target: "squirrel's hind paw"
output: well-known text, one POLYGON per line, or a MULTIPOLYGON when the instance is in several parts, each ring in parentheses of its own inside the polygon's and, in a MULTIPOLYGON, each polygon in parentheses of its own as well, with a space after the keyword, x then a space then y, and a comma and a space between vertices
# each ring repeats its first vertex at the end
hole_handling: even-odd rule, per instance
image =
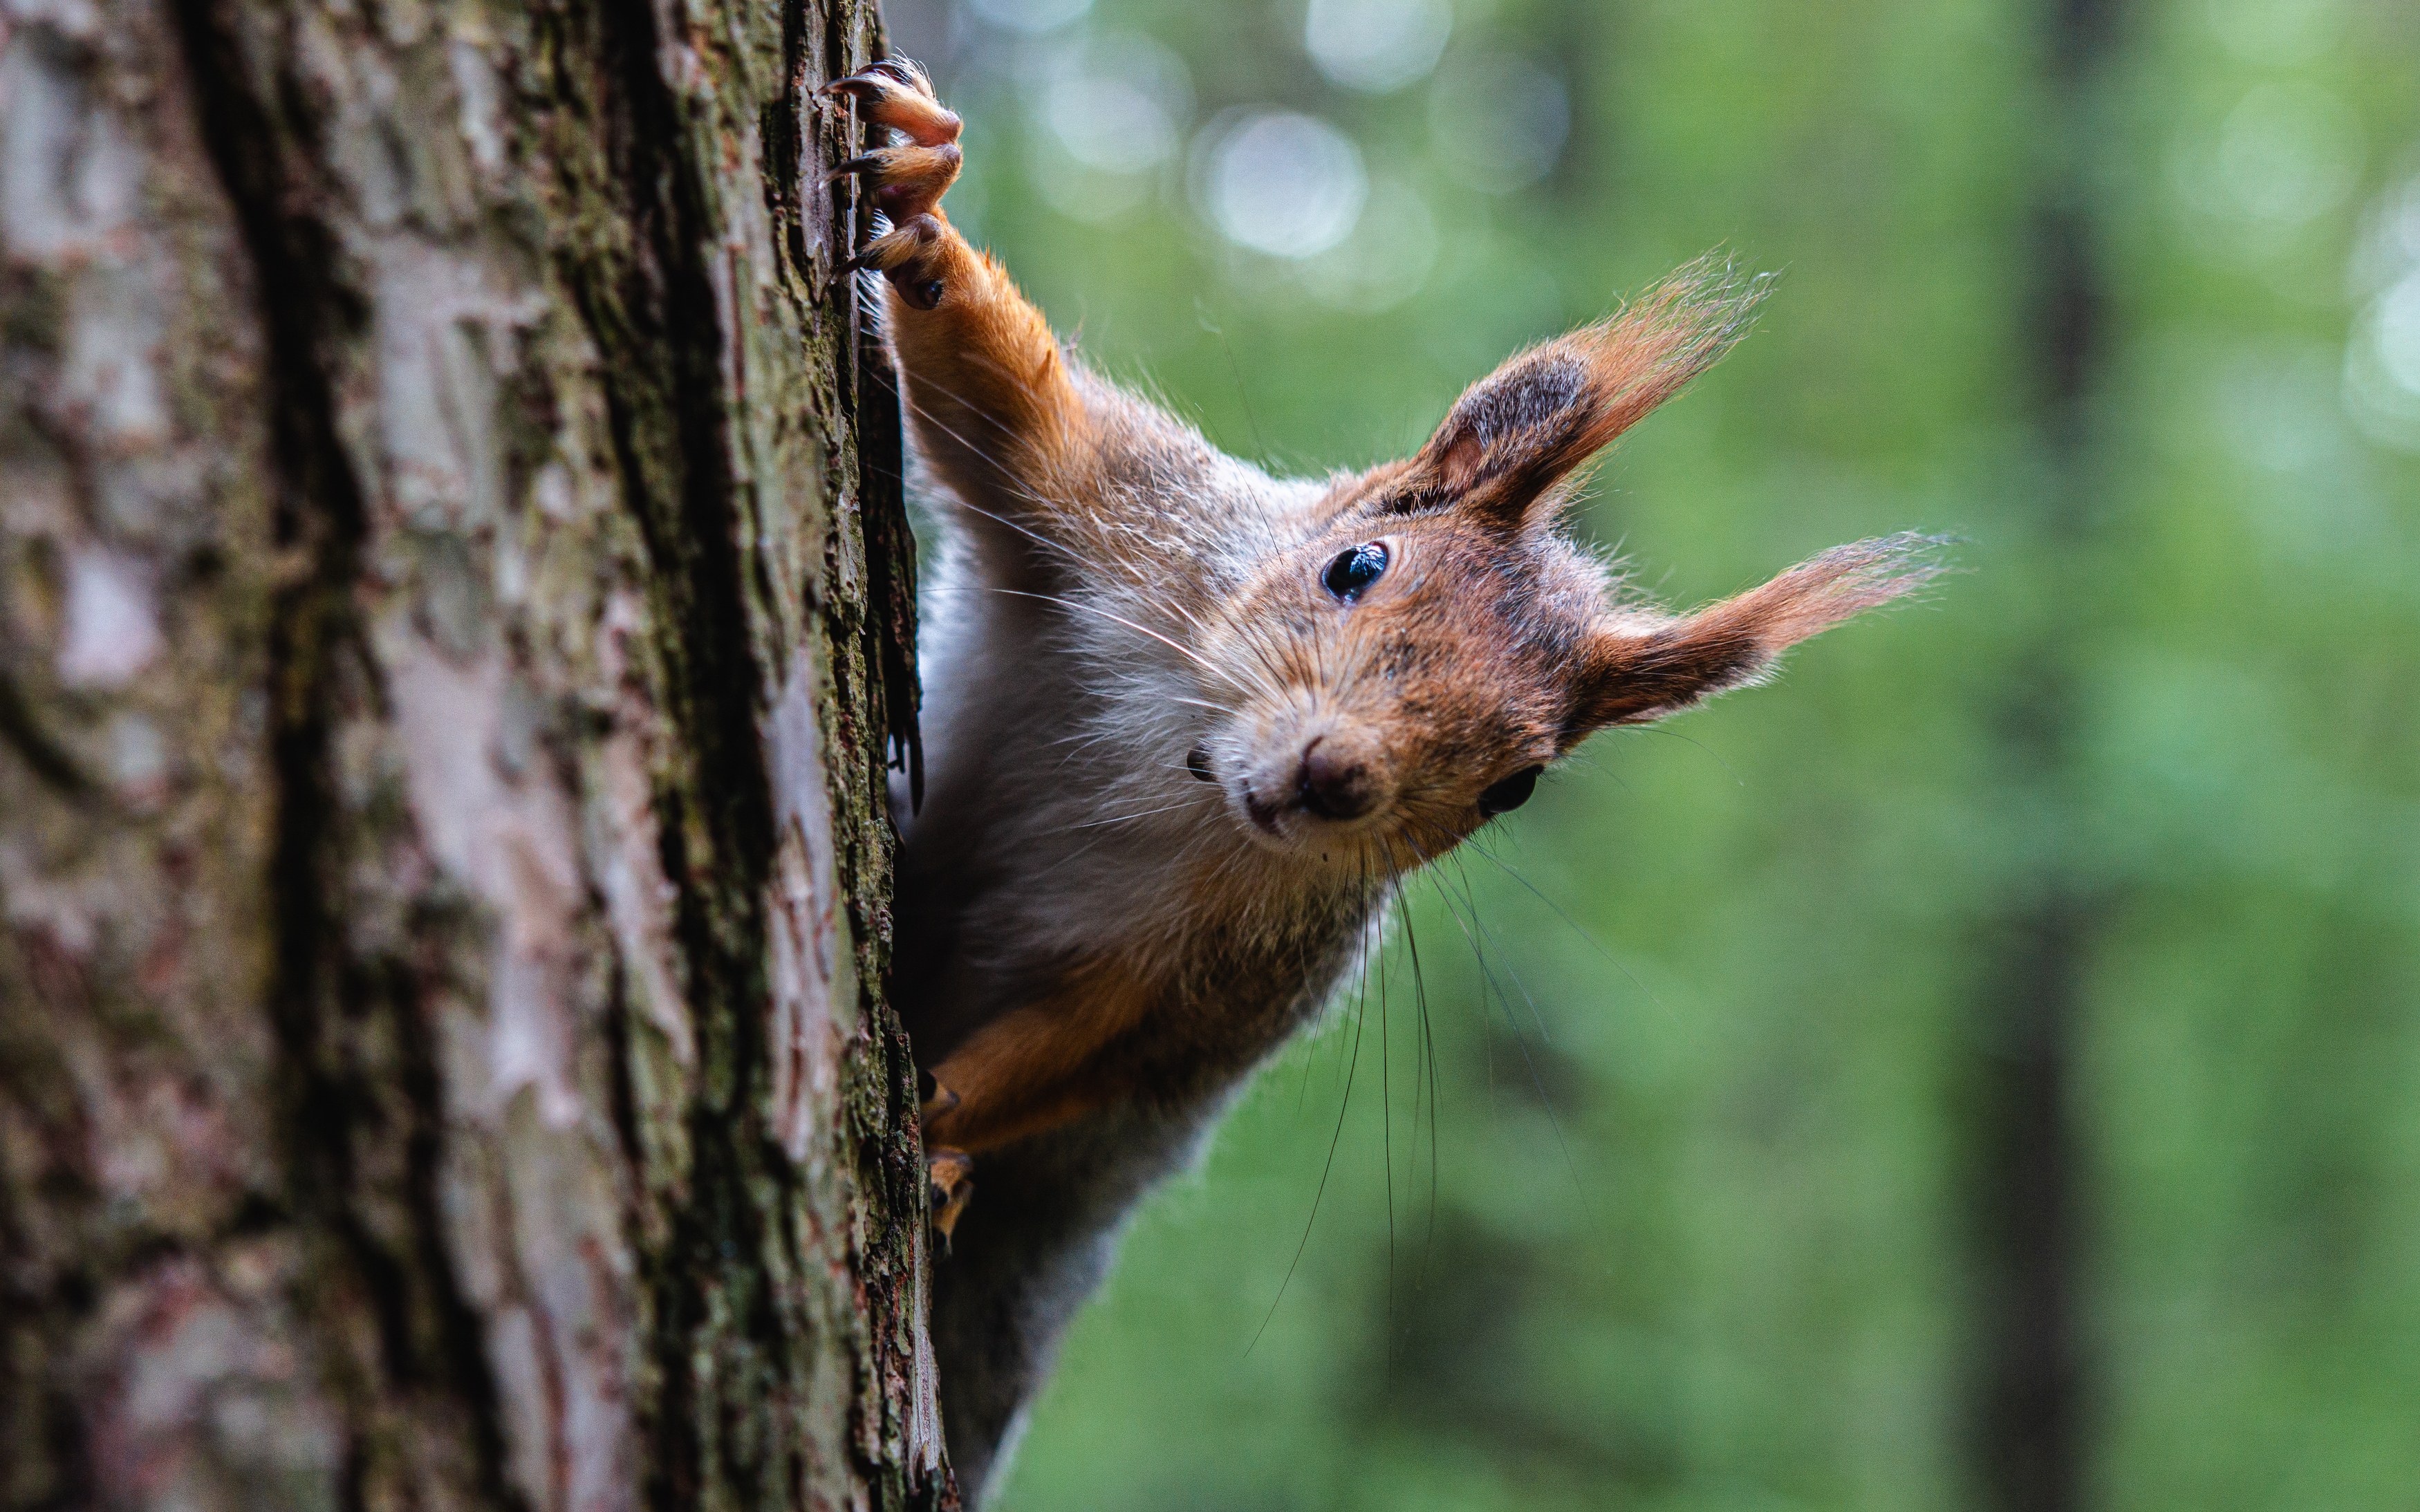
POLYGON ((932 1226, 939 1232, 946 1245, 975 1188, 970 1178, 974 1164, 966 1152, 939 1146, 928 1151, 928 1188, 932 1226))

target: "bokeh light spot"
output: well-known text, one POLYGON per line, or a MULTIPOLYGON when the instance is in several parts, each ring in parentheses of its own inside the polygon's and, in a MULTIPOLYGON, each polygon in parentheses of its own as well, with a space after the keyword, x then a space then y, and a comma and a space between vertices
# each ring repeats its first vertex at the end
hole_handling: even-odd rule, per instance
POLYGON ((2220 133, 2216 164, 2224 190, 2242 213, 2256 219, 2296 226, 2340 204, 2357 181, 2362 153, 2359 129, 2347 107, 2331 93, 2308 86, 2271 85, 2253 89, 2228 116, 2220 133))
POLYGON ((1091 9, 1093 0, 968 0, 969 8, 982 19, 1003 29, 1026 35, 1038 35, 1058 29, 1084 16, 1091 9))
POLYGON ((1269 110, 1249 114, 1228 125, 1209 145, 1201 190, 1204 213, 1225 237, 1241 245, 1281 257, 1307 258, 1340 243, 1354 230, 1369 190, 1359 149, 1340 130, 1318 118, 1292 112, 1269 110))
POLYGON ((1561 81, 1532 60, 1512 53, 1481 53, 1455 60, 1436 80, 1431 96, 1431 125, 1439 160, 1467 186, 1490 193, 1508 193, 1536 181, 1551 170, 1560 153, 1571 122, 1568 96, 1561 81))
POLYGON ((1398 179, 1384 177, 1373 181, 1364 209, 1350 238, 1304 264, 1303 282, 1314 298, 1333 307, 1368 315, 1392 308, 1420 290, 1437 259, 1438 235, 1434 216, 1418 192, 1398 179))
POLYGON ((1424 77, 1434 70, 1452 27, 1452 13, 1445 0, 1311 0, 1305 25, 1305 48, 1324 76, 1340 85, 1373 93, 1393 91, 1424 77))

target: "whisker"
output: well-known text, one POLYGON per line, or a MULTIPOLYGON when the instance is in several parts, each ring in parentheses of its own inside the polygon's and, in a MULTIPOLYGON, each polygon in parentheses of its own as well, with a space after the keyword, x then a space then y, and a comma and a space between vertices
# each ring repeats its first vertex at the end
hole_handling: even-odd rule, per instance
POLYGON ((1175 696, 1171 702, 1205 709, 1209 711, 1233 717, 1240 717, 1240 711, 1225 705, 1199 699, 1180 696, 1175 696))
POLYGON ((1056 595, 994 586, 990 591, 1007 595, 1032 598, 1070 609, 1094 613, 1159 642, 1177 652, 1214 675, 1223 677, 1227 675, 1212 662, 1170 638, 1099 608, 1056 595))
MULTIPOLYGON (((1416 930, 1408 907, 1404 907, 1403 914, 1406 943, 1414 977, 1428 1097, 1428 1122, 1431 1172, 1428 1216, 1419 1267, 1416 1273, 1415 1291, 1423 1288, 1435 1229, 1439 1179, 1438 1163, 1438 1117, 1437 1103, 1438 1069, 1433 1026, 1428 1009, 1424 978, 1417 948, 1416 930)), ((1418 1137, 1419 1086, 1416 1067, 1415 1113, 1415 1141, 1418 1137)))
POLYGON ((1745 788, 1746 784, 1742 777, 1719 752, 1704 743, 1675 731, 1659 722, 1631 727, 1640 732, 1662 734, 1697 748, 1716 761, 1741 788, 1745 788))
POLYGON ((1508 864, 1489 851, 1473 837, 1467 848, 1495 865, 1556 914, 1602 957, 1620 971, 1653 1004, 1668 1015, 1670 1011, 1640 978, 1608 949, 1587 929, 1551 899, 1508 864))
MULTIPOLYGON (((1460 856, 1456 855, 1450 858, 1462 885, 1463 893, 1474 925, 1497 948, 1499 959, 1510 952, 1503 951, 1500 938, 1488 930, 1476 906, 1476 896, 1460 856)), ((1513 968, 1508 964, 1505 968, 1529 1010, 1542 1041, 1551 1047, 1553 1043, 1550 1033, 1532 997, 1513 968)))
MULTIPOLYGON (((1047 507, 1066 507, 1057 501, 1045 499, 1016 479, 1006 464, 988 454, 903 392, 903 402, 908 409, 943 432, 1000 472, 1011 496, 1021 495, 1047 507)), ((962 489, 951 488, 952 500, 970 512, 1019 532, 1039 545, 1066 558, 1071 563, 1080 565, 1080 558, 1065 544, 1051 540, 1020 522, 984 508, 964 497, 962 489)))
MULTIPOLYGON (((1357 1011, 1351 1058, 1347 1064, 1344 1092, 1341 1103, 1336 1125, 1305 1230, 1277 1296, 1248 1346, 1244 1355, 1248 1358, 1273 1319, 1306 1250, 1333 1166, 1343 1131, 1357 1058, 1362 1023, 1362 1016, 1357 1011)), ((1366 963, 1363 983, 1366 989, 1366 963)))
MULTIPOLYGON (((1584 1205, 1593 1206, 1586 1186, 1582 1181, 1557 1113, 1517 1018, 1513 1013, 1509 996, 1486 962, 1484 949, 1451 906, 1451 893, 1444 887, 1438 872, 1433 871, 1427 873, 1439 888, 1440 896, 1446 899, 1449 917, 1453 918, 1472 948, 1485 980, 1495 985, 1497 1001, 1502 1006, 1508 1027, 1521 1052, 1541 1108, 1544 1113, 1575 1187, 1584 1205)), ((1473 925, 1478 923, 1475 899, 1466 899, 1465 904, 1471 910, 1473 925)), ((1535 1004, 1531 1002, 1532 1016, 1536 1017, 1535 1004)), ((1482 990, 1482 1004, 1486 995, 1482 990)), ((1522 995, 1528 996, 1525 987, 1522 995)))
MULTIPOLYGON (((1393 1305, 1395 1294, 1395 1226, 1393 1173, 1391 1154, 1391 1068, 1385 952, 1383 947, 1376 952, 1378 961, 1381 1072, 1382 1156, 1384 1165, 1387 1223, 1387 1347, 1382 1361, 1390 1364, 1393 1346, 1393 1305)), ((1367 878, 1367 857, 1363 861, 1365 886, 1367 878)))
POLYGON ((1184 801, 1134 813, 1086 822, 1067 826, 1071 829, 1080 829, 1110 825, 1127 823, 1156 815, 1199 806, 1199 798, 1189 797, 1184 801))

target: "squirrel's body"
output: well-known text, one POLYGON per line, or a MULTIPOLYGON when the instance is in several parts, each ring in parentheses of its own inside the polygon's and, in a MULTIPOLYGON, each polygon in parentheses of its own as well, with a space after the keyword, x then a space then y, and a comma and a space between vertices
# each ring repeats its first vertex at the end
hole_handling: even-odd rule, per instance
MULTIPOLYGON (((1292 1002, 1331 952, 1320 948, 1369 918, 1380 879, 1317 870, 1256 845, 1225 818, 1217 792, 1186 770, 1185 755, 1202 740, 1203 675, 1179 636, 1213 616, 1268 554, 1300 545, 1297 520, 1321 491, 1314 486, 1278 483, 1209 449, 1199 438, 1114 390, 1078 378, 1090 410, 1119 412, 1131 457, 1150 471, 1100 492, 1090 544, 1118 554, 1074 561, 993 528, 965 531, 929 579, 921 655, 928 684, 922 720, 928 780, 923 802, 902 822, 900 983, 922 1019, 914 1030, 920 1063, 935 1069, 1007 1006, 1079 998, 1093 1018, 1152 1023, 1151 1036, 1117 1055, 1125 1073, 1156 1089, 1254 1059, 1299 1020, 1292 1002), (1241 981, 1221 980, 1205 996, 1193 984, 1232 977, 1234 962, 1264 953, 1276 958, 1241 981), (1139 560, 1186 564, 1174 584, 1119 567, 1139 560), (1196 1044, 1188 1020, 1202 1013, 1219 1023, 1196 1044), (1236 1033, 1244 1021, 1267 1024, 1266 1033, 1236 1033)), ((962 1130, 961 1137, 993 1144, 1054 1111, 1039 1104, 1010 1114, 999 1132, 962 1130)), ((976 1090, 940 1078, 963 1098, 976 1090)))
POLYGON ((1574 469, 1720 354, 1753 301, 1699 269, 1617 316, 1517 356, 1466 393, 1414 458, 1317 481, 1279 480, 1218 452, 1181 421, 1078 367, 997 265, 966 245, 937 208, 958 165, 957 125, 912 67, 892 63, 836 85, 908 141, 857 162, 893 224, 860 259, 891 278, 890 332, 917 451, 946 522, 922 649, 927 788, 901 815, 893 991, 928 1086, 923 1121, 945 1253, 936 1265, 933 1325, 949 1449, 970 1498, 979 1501, 1074 1307, 1099 1279, 1123 1216, 1148 1187, 1187 1158, 1250 1070, 1314 1014, 1369 942, 1397 881, 1528 796, 1540 772, 1599 728, 1647 721, 1764 675, 1782 648, 1901 593, 1925 575, 1909 536, 1836 548, 1734 598, 1677 617, 1625 594, 1559 527, 1574 469))
MULTIPOLYGON (((1200 722, 1199 671, 1181 652, 1128 626, 1167 623, 1167 606, 1143 603, 1148 579, 1094 572, 977 515, 958 519, 922 587, 925 795, 902 819, 893 986, 922 1066, 938 1068, 985 1025, 1038 1004, 1120 1021, 1122 1027, 1083 1044, 1093 1060, 1077 1074, 1085 1092, 1114 1080, 1129 1094, 1053 1128, 979 1152, 981 1196, 958 1218, 937 1271, 932 1329, 941 1359, 945 1423, 962 1484, 974 1492, 1045 1370, 1058 1333, 1106 1269, 1121 1221, 1149 1185, 1187 1162, 1242 1073, 1319 1009, 1377 913, 1380 879, 1327 877, 1306 888, 1288 857, 1262 852, 1226 825, 1215 794, 1184 768, 1200 722)), ((1100 385, 1089 403, 1125 411, 1126 434, 1155 465, 1103 499, 1115 533, 1166 560, 1204 563, 1189 612, 1207 613, 1319 490, 1273 481, 1218 455, 1155 411, 1100 385)))

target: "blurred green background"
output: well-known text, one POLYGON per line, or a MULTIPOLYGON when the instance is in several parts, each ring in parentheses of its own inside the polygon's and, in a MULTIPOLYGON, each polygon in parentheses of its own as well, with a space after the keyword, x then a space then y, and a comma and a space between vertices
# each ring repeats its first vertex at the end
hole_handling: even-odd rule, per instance
POLYGON ((1607 458, 1581 526, 1684 603, 1732 591, 1833 542, 1913 526, 1965 538, 1933 601, 1839 631, 1799 652, 1785 680, 1650 732, 1601 736, 1524 811, 1419 885, 1367 991, 1264 1074, 1192 1177, 1140 1216, 1112 1281, 1075 1329, 1002 1501, 1011 1508, 2382 1508, 2420 1506, 2420 8, 2406 0, 892 0, 892 28, 968 118, 969 172, 949 208, 1107 372, 1156 388, 1224 448, 1284 470, 1362 464, 1415 447, 1467 380, 1715 245, 1783 276, 1753 337, 1607 458))

